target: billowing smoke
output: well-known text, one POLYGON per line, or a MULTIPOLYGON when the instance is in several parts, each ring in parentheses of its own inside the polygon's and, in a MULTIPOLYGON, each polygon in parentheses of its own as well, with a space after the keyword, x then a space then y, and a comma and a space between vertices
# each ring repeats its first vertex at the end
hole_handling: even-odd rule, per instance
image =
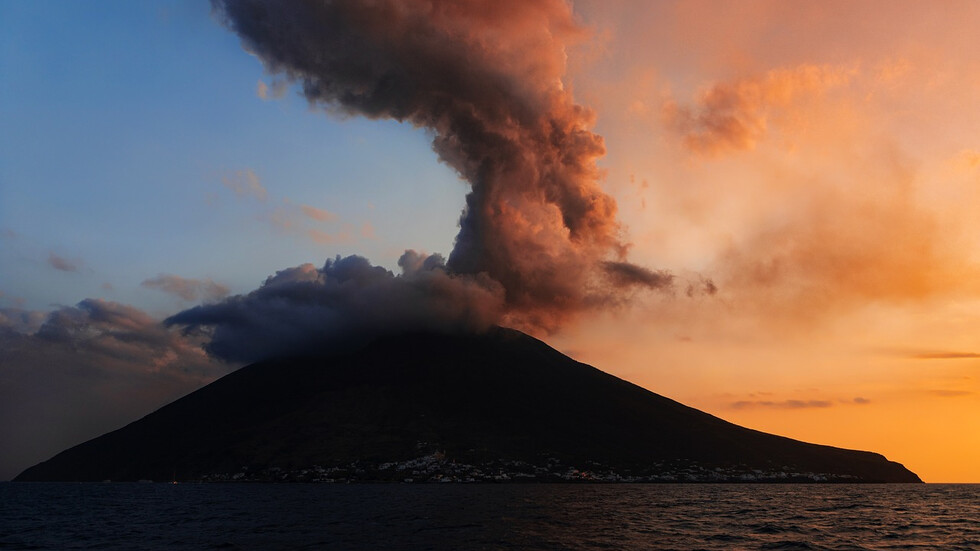
MULTIPOLYGON (((286 305, 296 306, 302 313, 292 324, 317 328, 296 338, 322 340, 386 320, 404 325, 458 324, 472 328, 499 321, 526 329, 555 329, 567 318, 584 310, 624 302, 630 289, 669 287, 671 275, 628 264, 613 199, 600 190, 596 159, 605 153, 602 138, 591 131, 593 113, 574 102, 562 83, 567 46, 586 37, 565 0, 373 0, 302 1, 282 3, 263 0, 214 0, 215 13, 240 36, 246 49, 259 57, 273 76, 298 83, 309 102, 333 112, 407 122, 432 132, 434 152, 473 186, 459 221, 460 229, 448 261, 395 276, 360 259, 339 259, 314 272, 302 267, 316 283, 288 289, 278 286, 283 271, 251 294, 178 314, 169 321, 191 328, 210 327, 214 332, 212 352, 228 358, 236 354, 223 346, 225 333, 247 327, 261 341, 260 328, 292 341, 286 305), (365 311, 385 310, 385 318, 358 318, 352 301, 362 301, 365 311), (349 264, 359 266, 354 280, 337 274, 349 264), (281 332, 260 319, 266 316, 286 323, 281 332), (464 305, 465 315, 451 305, 450 297, 464 305)), ((255 342, 235 337, 226 342, 255 342)))
POLYGON ((232 297, 220 303, 202 305, 179 313, 165 321, 169 324, 209 328, 210 340, 206 347, 212 355, 231 361, 253 361, 264 357, 296 355, 325 350, 348 349, 380 334, 406 331, 473 332, 484 330, 499 320, 503 310, 503 289, 488 276, 452 277, 446 271, 442 258, 437 255, 425 256, 408 250, 399 261, 403 274, 396 275, 357 256, 328 260, 321 269, 308 264, 280 271, 268 278, 262 286, 246 295, 232 297))

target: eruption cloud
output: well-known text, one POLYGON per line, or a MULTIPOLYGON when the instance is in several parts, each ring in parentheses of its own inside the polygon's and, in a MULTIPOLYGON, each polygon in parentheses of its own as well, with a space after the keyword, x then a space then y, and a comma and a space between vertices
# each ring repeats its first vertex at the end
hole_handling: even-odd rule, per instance
MULTIPOLYGON (((603 139, 590 130, 595 118, 589 109, 576 104, 562 83, 568 46, 587 37, 564 0, 501 2, 493 0, 314 0, 283 3, 263 0, 212 0, 216 15, 242 38, 244 48, 259 57, 273 77, 298 83, 308 101, 331 112, 407 122, 432 132, 435 153, 472 186, 459 221, 459 232, 448 260, 417 269, 405 269, 411 262, 402 257, 403 274, 394 276, 382 268, 363 266, 364 274, 380 274, 372 285, 414 290, 404 300, 418 306, 414 292, 430 283, 417 280, 436 277, 474 295, 463 301, 465 309, 419 306, 444 321, 469 327, 501 322, 528 330, 556 330, 566 319, 585 310, 623 303, 634 288, 662 289, 670 286, 671 275, 629 264, 616 215, 616 202, 601 190, 596 160, 605 153, 603 139)), ((172 323, 215 328, 212 352, 224 355, 220 333, 241 323, 230 311, 260 304, 282 272, 250 295, 186 311, 168 320, 172 323)), ((364 263, 363 259, 351 257, 327 263, 317 277, 328 282, 343 263, 364 263)), ((393 291, 385 297, 389 304, 401 304, 403 296, 393 291)), ((389 325, 402 308, 394 306, 384 319, 389 325)), ((354 325, 369 325, 364 318, 354 325)))
POLYGON ((192 331, 199 328, 210 336, 205 347, 211 355, 230 361, 248 362, 266 358, 354 348, 377 335, 404 331, 477 332, 488 328, 499 320, 502 312, 502 291, 499 284, 484 275, 464 278, 448 275, 441 256, 406 251, 398 261, 403 273, 397 276, 357 255, 329 260, 320 268, 307 264, 279 271, 250 293, 229 298, 219 303, 201 305, 181 312, 164 321, 169 325, 184 325, 192 331))

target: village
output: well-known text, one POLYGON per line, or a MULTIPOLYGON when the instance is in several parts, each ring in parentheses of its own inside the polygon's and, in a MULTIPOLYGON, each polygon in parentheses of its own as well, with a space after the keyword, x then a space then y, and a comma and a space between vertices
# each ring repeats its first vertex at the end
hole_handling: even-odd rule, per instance
POLYGON ((255 482, 358 483, 393 482, 414 484, 427 483, 758 483, 855 482, 855 477, 828 473, 798 472, 787 466, 767 471, 737 466, 731 467, 710 467, 691 462, 652 463, 642 473, 620 472, 592 462, 584 466, 570 466, 556 458, 547 458, 541 466, 526 461, 498 459, 476 465, 455 461, 439 451, 403 461, 378 463, 356 462, 341 466, 324 467, 317 465, 299 469, 286 469, 278 467, 252 468, 244 466, 235 473, 216 473, 205 475, 195 482, 255 482))

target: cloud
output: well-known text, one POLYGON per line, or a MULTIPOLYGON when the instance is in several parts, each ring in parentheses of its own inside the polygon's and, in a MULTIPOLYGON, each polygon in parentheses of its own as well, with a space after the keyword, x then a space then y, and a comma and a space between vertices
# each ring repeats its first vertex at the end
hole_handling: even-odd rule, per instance
POLYGON ((217 300, 226 296, 229 291, 227 287, 210 279, 192 279, 170 274, 161 274, 156 277, 144 280, 140 285, 145 288, 156 289, 176 296, 186 301, 207 300, 217 300))
POLYGON ((257 218, 268 223, 277 230, 288 234, 305 237, 316 243, 333 245, 350 243, 358 232, 353 225, 347 223, 338 231, 327 231, 313 224, 334 224, 340 222, 340 216, 333 212, 310 205, 302 204, 297 205, 284 196, 269 205, 269 194, 251 168, 232 172, 222 177, 223 185, 232 190, 240 197, 252 197, 259 200, 261 204, 255 205, 257 218))
POLYGON ((682 105, 673 100, 666 101, 663 107, 663 118, 668 127, 674 130, 688 149, 699 154, 715 154, 727 151, 752 149, 767 133, 770 115, 773 110, 787 107, 802 96, 818 94, 830 89, 846 85, 856 71, 848 68, 804 64, 793 68, 772 70, 760 77, 739 79, 733 82, 717 83, 701 92, 693 107, 682 105))
POLYGON ((82 264, 80 260, 72 260, 59 256, 52 252, 50 252, 47 261, 49 265, 56 270, 68 272, 77 272, 82 264))
POLYGON ((271 87, 260 79, 257 83, 256 92, 259 98, 265 101, 282 98, 284 96, 288 86, 287 83, 280 81, 273 81, 271 87))
MULTIPOLYGON (((600 26, 604 18, 617 34, 607 64, 583 74, 575 89, 599 98, 603 129, 609 129, 609 182, 618 184, 617 199, 636 237, 635 258, 653 258, 678 275, 687 267, 703 272, 722 291, 696 315, 685 303, 670 317, 662 307, 650 314, 666 323, 726 324, 725 330, 777 334, 782 338, 819 324, 842 326, 858 316, 870 317, 872 309, 899 311, 980 297, 976 218, 967 206, 977 203, 976 116, 961 109, 976 79, 975 60, 963 67, 962 47, 924 51, 917 44, 936 33, 920 33, 935 20, 927 9, 902 10, 886 23, 860 7, 843 35, 840 20, 814 8, 812 16, 766 3, 747 8, 689 4, 667 14, 638 7, 614 9, 589 1, 583 12, 600 26), (890 46, 870 51, 862 28, 873 21, 882 28, 919 28, 918 40, 885 32, 890 46), (663 107, 659 121, 627 111, 637 99, 645 106, 663 107), (830 35, 852 43, 852 49, 820 39, 830 35), (795 32, 770 33, 775 20, 781 30, 790 23, 795 32), (627 180, 651 185, 641 195, 627 180), (692 155, 679 159, 677 150, 686 148, 692 155)), ((954 16, 963 23, 976 17, 961 10, 954 16)), ((679 290, 687 283, 677 276, 679 290)))
POLYGON ((300 205, 300 209, 304 215, 316 221, 323 222, 331 222, 337 220, 337 215, 328 211, 307 205, 300 205))
POLYGON ((224 186, 231 190, 240 197, 252 197, 264 202, 267 198, 267 191, 262 185, 258 177, 252 169, 248 169, 233 171, 222 176, 221 181, 224 186))
MULTIPOLYGON (((863 406, 871 403, 870 399, 863 397, 856 397, 849 399, 840 398, 835 400, 825 399, 794 399, 778 400, 766 398, 762 399, 739 400, 729 404, 730 408, 739 410, 756 409, 785 409, 789 410, 804 409, 822 409, 832 407, 836 404, 853 405, 863 406)), ((752 398, 772 396, 772 392, 755 392, 747 395, 752 398)))
POLYGON ((332 212, 307 205, 294 205, 287 199, 283 199, 282 205, 274 209, 263 218, 279 230, 290 234, 304 236, 316 244, 325 245, 339 245, 352 243, 359 236, 364 237, 364 233, 358 231, 356 227, 349 223, 340 223, 340 217, 332 212), (334 229, 330 231, 321 228, 325 225, 332 225, 334 229))
POLYGON ((42 312, 27 310, 20 308, 0 308, 0 330, 6 329, 23 333, 33 333, 40 327, 43 322, 46 315, 42 312))
POLYGON ((937 352, 929 352, 912 354, 908 357, 915 359, 973 359, 980 358, 980 353, 966 352, 939 351, 937 352))
POLYGON ((359 232, 361 237, 365 239, 374 239, 376 236, 375 230, 373 226, 370 222, 364 222, 361 226, 359 232))
POLYGON ((52 346, 62 346, 71 350, 99 357, 104 361, 106 370, 140 363, 143 369, 154 370, 169 366, 178 366, 182 369, 189 368, 201 361, 200 354, 176 333, 168 330, 147 314, 135 308, 118 303, 96 299, 85 299, 74 307, 64 307, 50 313, 32 337, 52 346), (186 366, 180 364, 178 355, 189 362, 186 366))
POLYGON ((103 434, 177 398, 228 372, 232 367, 208 357, 201 348, 201 340, 169 330, 144 312, 126 305, 94 299, 87 299, 72 307, 63 307, 49 313, 0 308, 0 439, 4 444, 4 453, 0 454, 0 479, 8 479, 32 464, 48 458, 66 447, 103 434))
POLYGON ((349 244, 359 236, 365 238, 374 238, 373 227, 367 222, 362 223, 360 230, 353 224, 348 222, 341 223, 341 217, 333 212, 306 204, 296 204, 285 197, 270 202, 267 191, 261 184, 258 178, 251 169, 238 170, 222 178, 222 183, 241 197, 255 197, 260 203, 254 205, 256 218, 271 225, 275 230, 294 236, 299 236, 321 245, 349 244), (324 224, 336 225, 329 231, 322 228, 324 224))
POLYGON ((713 296, 718 293, 718 288, 712 279, 699 276, 698 281, 694 282, 689 282, 686 288, 685 292, 688 297, 693 297, 699 295, 713 296))
POLYGON ((309 238, 315 243, 327 245, 333 245, 350 243, 354 237, 349 230, 342 230, 338 232, 331 233, 316 229, 309 229, 308 234, 309 238))
POLYGON ((669 272, 663 271, 655 271, 626 262, 620 262, 606 261, 601 264, 615 285, 627 287, 637 284, 656 289, 661 289, 670 287, 673 281, 673 277, 669 272))
POLYGON ((783 409, 795 409, 826 408, 831 407, 833 403, 827 400, 802 400, 790 399, 792 400, 776 401, 763 400, 751 401, 737 401, 729 405, 734 409, 766 408, 783 409))
POLYGON ((975 393, 971 391, 961 390, 936 389, 928 391, 930 395, 946 398, 952 398, 970 396, 974 395, 975 393))
POLYGON ((963 161, 964 165, 970 168, 975 168, 980 167, 980 151, 972 150, 965 150, 960 153, 959 157, 963 161))
POLYGON ((736 238, 730 239, 708 271, 728 295, 739 297, 743 310, 753 309, 768 317, 809 323, 831 314, 876 303, 899 305, 953 296, 975 296, 980 290, 976 279, 980 266, 958 246, 961 242, 954 225, 915 199, 918 193, 914 169, 900 154, 887 150, 848 160, 857 166, 844 175, 806 176, 783 172, 781 176, 790 195, 761 185, 754 191, 759 214, 736 238))
MULTIPOLYGON (((435 3, 424 0, 370 2, 278 3, 255 0, 215 0, 216 14, 241 37, 245 49, 260 58, 273 77, 297 83, 308 101, 331 112, 407 122, 431 131, 435 153, 472 185, 459 221, 460 229, 444 270, 455 278, 490 278, 505 289, 503 295, 509 323, 531 329, 554 329, 567 318, 586 310, 623 302, 625 287, 664 288, 657 271, 630 270, 614 200, 600 189, 596 161, 605 151, 602 138, 591 131, 595 115, 575 101, 562 82, 568 48, 589 36, 574 20, 570 5, 562 0, 499 3, 491 9, 480 3, 435 3)), ((321 239, 335 236, 307 233, 321 239)))
POLYGON ((328 261, 320 268, 307 264, 279 271, 251 293, 230 297, 217 303, 193 307, 164 320, 167 325, 183 327, 186 335, 207 335, 207 352, 226 361, 247 362, 283 355, 326 354, 350 349, 381 335, 411 331, 478 332, 498 323, 503 315, 504 291, 497 282, 484 275, 458 276, 448 272, 443 257, 406 251, 398 261, 402 271, 397 275, 358 256, 338 257, 328 261))

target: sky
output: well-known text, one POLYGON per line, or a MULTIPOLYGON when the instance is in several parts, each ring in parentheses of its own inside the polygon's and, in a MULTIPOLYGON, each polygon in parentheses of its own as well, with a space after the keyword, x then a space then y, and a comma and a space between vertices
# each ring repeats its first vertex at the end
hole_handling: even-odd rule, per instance
POLYGON ((0 448, 0 480, 68 447, 121 426, 256 358, 326 339, 341 342, 380 323, 477 327, 496 322, 526 330, 576 359, 734 423, 811 442, 880 452, 932 482, 980 482, 980 220, 974 215, 980 194, 980 61, 974 53, 980 8, 975 2, 565 2, 545 0, 416 21, 410 16, 326 32, 312 30, 284 46, 249 24, 249 14, 198 2, 0 2, 0 448), (362 95, 367 77, 336 60, 386 67, 401 48, 422 61, 396 78, 389 94, 362 95), (304 51, 335 52, 335 59, 312 66, 304 51), (398 48, 370 41, 379 36, 404 37, 398 48))

